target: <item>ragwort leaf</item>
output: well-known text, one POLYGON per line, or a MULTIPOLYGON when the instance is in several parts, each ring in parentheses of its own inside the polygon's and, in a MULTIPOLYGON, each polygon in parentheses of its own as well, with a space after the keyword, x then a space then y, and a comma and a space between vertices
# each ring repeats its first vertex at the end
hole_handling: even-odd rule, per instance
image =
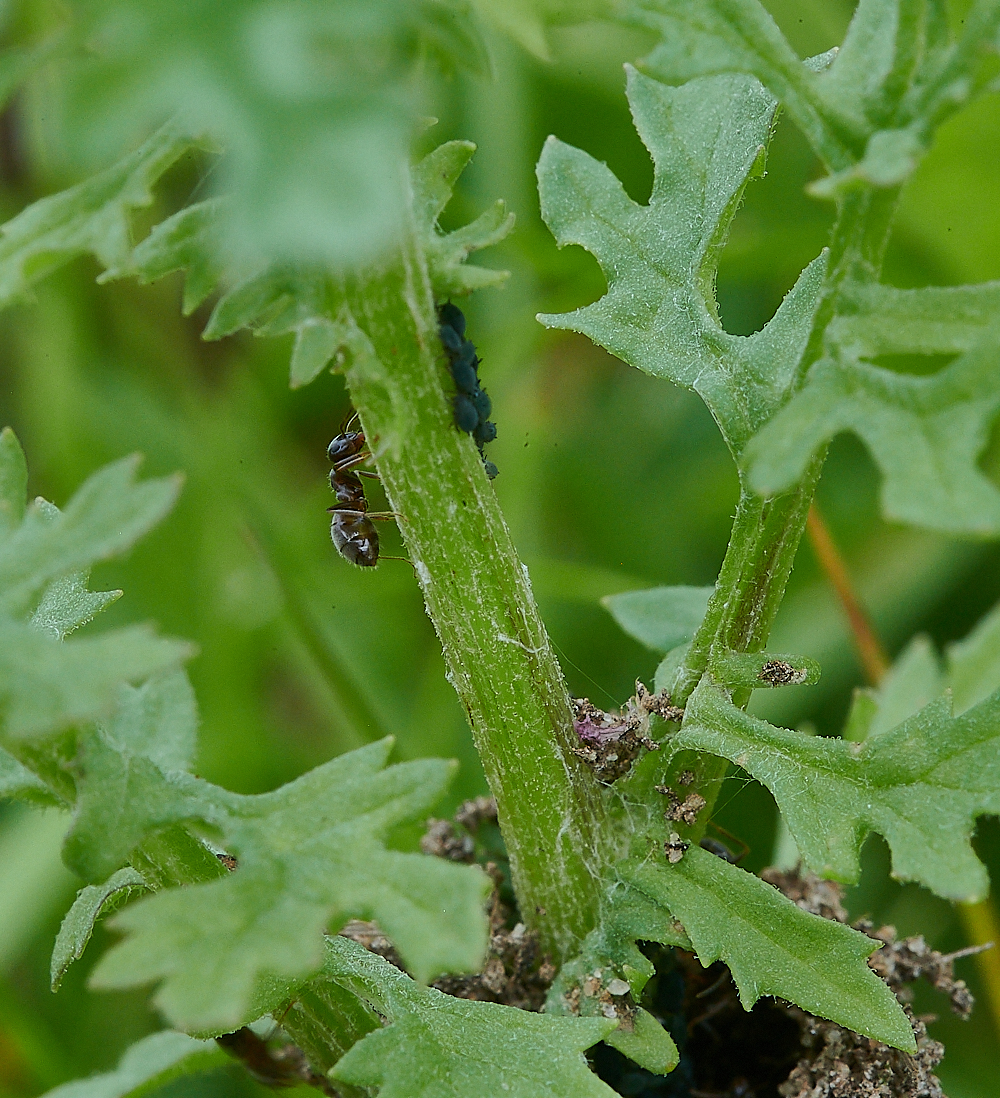
POLYGON ((141 874, 131 867, 123 867, 101 885, 88 885, 79 891, 76 899, 63 919, 56 937, 50 964, 50 982, 52 991, 57 991, 69 966, 83 955, 98 919, 108 906, 116 899, 121 900, 136 890, 147 890, 148 886, 141 874))
POLYGON ((847 882, 858 879, 860 846, 872 830, 882 834, 891 848, 895 878, 918 881, 945 898, 973 902, 987 895, 989 877, 969 842, 976 816, 1000 813, 1000 692, 953 718, 950 697, 939 698, 902 723, 860 743, 814 736, 776 727, 736 709, 718 687, 702 683, 689 700, 683 725, 673 742, 677 747, 705 751, 735 761, 772 791, 807 866, 818 874, 847 882))
POLYGON ((674 866, 662 859, 638 861, 622 868, 622 876, 630 888, 646 897, 647 902, 665 909, 682 924, 704 967, 721 958, 729 966, 745 1009, 749 1010, 761 996, 771 995, 786 999, 817 1015, 907 1051, 916 1051, 912 1028, 894 995, 864 961, 881 944, 842 924, 807 913, 762 880, 693 845, 674 866))
POLYGON ((654 184, 648 206, 635 204, 606 166, 550 137, 537 167, 543 217, 560 245, 581 244, 596 256, 608 279, 608 293, 597 302, 568 314, 538 316, 545 326, 579 331, 638 369, 697 391, 708 405, 735 456, 777 409, 796 378, 822 288, 825 254, 808 266, 769 324, 751 337, 733 336, 722 329, 713 293, 717 258, 749 177, 760 172, 776 103, 751 76, 723 76, 698 79, 674 89, 629 70, 628 93, 635 124, 654 162, 654 184))
POLYGON ((34 203, 0 228, 0 307, 24 296, 32 284, 78 255, 93 254, 112 276, 129 271, 131 258, 130 212, 152 203, 151 188, 164 172, 196 143, 177 125, 169 124, 160 129, 139 148, 112 167, 74 187, 34 203))
POLYGON ((63 1084, 46 1093, 42 1098, 139 1098, 160 1089, 175 1078, 211 1070, 232 1061, 213 1041, 198 1040, 179 1032, 163 1031, 147 1036, 129 1048, 113 1071, 63 1084))
POLYGON ((997 342, 987 340, 932 376, 907 376, 861 361, 823 359, 811 368, 804 388, 768 423, 747 448, 745 459, 752 489, 766 496, 780 494, 800 478, 814 453, 837 434, 849 430, 864 439, 883 475, 882 504, 885 517, 952 534, 991 536, 1000 535, 1000 492, 982 473, 976 462, 988 443, 990 430, 1000 408, 1000 385, 997 381, 997 342))
POLYGON ((648 647, 664 653, 692 640, 705 615, 709 599, 715 587, 667 586, 651 589, 625 592, 603 598, 602 603, 625 632, 648 647))
POLYGON ((465 294, 477 289, 502 283, 508 276, 508 272, 469 265, 464 262, 471 252, 497 243, 509 233, 514 223, 514 215, 506 210, 505 202, 499 200, 470 224, 448 233, 440 231, 438 219, 451 198, 455 183, 477 148, 472 142, 453 141, 441 145, 416 164, 411 171, 415 223, 426 255, 431 282, 437 299, 465 294))
POLYGON ((238 859, 238 870, 210 883, 163 891, 126 909, 112 924, 130 935, 102 959, 92 978, 98 987, 124 987, 163 979, 155 1000, 173 1024, 199 1031, 227 1031, 262 1013, 254 991, 268 978, 286 982, 306 977, 321 966, 323 930, 352 916, 376 919, 420 979, 447 971, 475 970, 482 957, 486 931, 483 901, 489 882, 478 868, 386 849, 383 839, 390 827, 426 813, 444 789, 454 766, 441 760, 421 760, 384 768, 392 741, 386 740, 343 755, 273 792, 255 796, 236 795, 175 770, 166 774, 147 758, 130 754, 104 737, 89 742, 83 765, 85 781, 77 823, 66 844, 73 863, 93 873, 111 850, 120 859, 146 830, 184 819, 203 819, 238 859))
POLYGON ((522 1098, 611 1098, 614 1092, 591 1071, 581 1053, 614 1030, 615 1022, 602 1018, 568 1018, 530 1012, 492 1003, 465 1000, 422 987, 381 958, 344 938, 328 939, 325 975, 367 999, 391 1024, 364 1037, 337 1064, 331 1074, 335 1081, 379 1088, 380 1098, 477 1098, 485 1093, 509 1094, 522 1098))

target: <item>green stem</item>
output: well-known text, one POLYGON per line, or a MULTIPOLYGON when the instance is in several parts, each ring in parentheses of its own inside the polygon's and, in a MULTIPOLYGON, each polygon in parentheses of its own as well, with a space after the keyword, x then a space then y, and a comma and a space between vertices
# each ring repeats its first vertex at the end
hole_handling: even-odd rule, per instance
POLYGON ((454 428, 432 292, 423 257, 411 237, 398 258, 347 288, 349 307, 358 329, 358 349, 346 370, 348 385, 405 542, 444 653, 448 677, 467 710, 477 748, 497 804, 522 915, 559 963, 570 956, 596 920, 601 862, 598 840, 602 803, 594 776, 572 752, 576 740, 565 682, 534 601, 527 573, 517 556, 494 493, 472 441, 454 428))

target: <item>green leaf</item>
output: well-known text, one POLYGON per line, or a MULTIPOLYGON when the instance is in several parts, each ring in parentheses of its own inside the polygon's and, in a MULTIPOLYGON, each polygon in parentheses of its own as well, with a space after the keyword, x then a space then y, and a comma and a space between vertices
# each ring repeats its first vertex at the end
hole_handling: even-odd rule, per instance
POLYGON ((0 712, 6 744, 48 736, 62 729, 109 713, 115 704, 121 684, 143 680, 155 674, 174 669, 193 654, 190 644, 157 637, 147 626, 134 626, 91 637, 61 643, 29 626, 0 618, 0 712))
POLYGON ((538 315, 545 326, 579 331, 635 367, 698 392, 708 405, 735 455, 775 412, 796 378, 820 295, 826 263, 825 254, 808 266, 765 329, 749 337, 728 335, 721 326, 713 292, 717 259, 749 176, 760 175, 776 102, 749 76, 722 76, 694 80, 680 88, 669 88, 628 69, 628 93, 635 124, 654 162, 654 186, 647 206, 634 203, 608 168, 584 153, 549 137, 537 168, 543 216, 561 246, 580 243, 596 256, 608 280, 608 293, 597 302, 565 315, 538 315))
POLYGON ((21 525, 0 544, 0 608, 11 612, 25 609, 34 595, 52 580, 84 570, 92 564, 119 555, 162 519, 177 499, 181 482, 177 476, 136 483, 134 477, 140 459, 135 455, 104 467, 87 479, 60 513, 43 501, 28 508, 21 525))
POLYGON ((499 242, 512 230, 515 216, 507 211, 501 199, 471 223, 449 233, 442 233, 437 220, 452 197, 454 184, 474 154, 476 146, 470 142, 452 141, 441 145, 416 164, 411 172, 414 218, 427 260, 430 278, 437 300, 462 295, 487 286, 500 285, 509 273, 465 264, 469 253, 499 242))
POLYGON ((704 967, 721 958, 729 966, 745 1009, 749 1010, 760 997, 771 994, 790 1001, 810 1012, 907 1051, 916 1051, 911 1026, 892 992, 864 961, 881 944, 841 924, 807 913, 763 881, 692 844, 677 864, 670 865, 662 858, 637 862, 624 869, 623 876, 629 885, 681 921, 704 967))
POLYGON ((24 295, 32 284, 78 255, 93 254, 113 278, 131 268, 130 212, 153 202, 151 188, 164 172, 196 143, 173 123, 159 130, 145 144, 111 168, 70 189, 36 202, 2 226, 0 241, 0 305, 6 305, 24 295))
POLYGON ((749 653, 717 648, 712 651, 709 664, 709 671, 717 682, 727 687, 772 688, 791 685, 813 685, 819 681, 821 672, 819 664, 810 658, 795 655, 766 652, 749 653))
POLYGON ((391 743, 388 739, 341 756, 271 793, 241 797, 180 772, 165 773, 148 759, 117 748, 103 735, 87 743, 83 765, 85 783, 77 823, 66 844, 70 861, 92 873, 112 854, 119 858, 143 831, 182 819, 202 818, 240 862, 237 871, 209 884, 167 890, 129 907, 113 924, 130 935, 102 959, 93 976, 97 987, 124 987, 163 979, 155 1001, 174 1024, 198 1031, 227 1031, 261 1013, 254 991, 266 977, 286 981, 305 978, 321 966, 323 930, 353 916, 376 919, 418 977, 424 980, 445 971, 474 971, 483 956, 486 929, 483 902, 489 883, 480 869, 426 856, 388 850, 382 840, 393 825, 425 815, 446 786, 454 766, 441 760, 421 760, 384 768, 391 743))
POLYGON ((6 750, 0 748, 0 800, 7 798, 18 798, 46 804, 60 804, 59 800, 42 780, 6 750))
POLYGON ((787 109, 821 156, 829 163, 839 168, 845 166, 849 156, 840 138, 830 130, 819 96, 815 74, 798 58, 767 11, 757 0, 638 0, 627 9, 631 18, 658 33, 659 43, 643 61, 643 69, 669 83, 682 83, 696 77, 725 73, 753 74, 787 109))
POLYGON ((987 895, 989 877, 971 847, 970 837, 976 816, 1000 812, 1000 697, 998 693, 958 717, 952 717, 950 697, 937 699, 893 729, 869 736, 863 743, 819 737, 775 727, 737 710, 718 687, 702 684, 688 701, 684 724, 672 743, 678 748, 701 750, 735 761, 772 791, 807 866, 817 874, 848 882, 858 879, 860 846, 871 831, 879 832, 891 846, 894 877, 920 882, 945 898, 973 902, 987 895))
POLYGON ((194 757, 198 724, 198 713, 194 693, 185 671, 177 671, 148 681, 138 688, 125 685, 120 688, 116 710, 103 729, 107 737, 121 751, 151 760, 163 771, 188 770, 194 757))
POLYGON ((989 441, 989 433, 1000 406, 1000 387, 997 383, 995 340, 969 351, 938 373, 925 377, 899 374, 864 362, 823 360, 812 366, 805 385, 746 448, 745 461, 752 489, 765 496, 780 494, 798 481, 814 454, 840 431, 852 431, 865 441, 883 475, 882 506, 887 518, 953 534, 996 536, 1000 533, 1000 492, 983 474, 976 463, 989 441))
POLYGON ((214 1069, 230 1062, 227 1056, 214 1042, 197 1040, 182 1033, 163 1031, 146 1037, 129 1048, 122 1057, 117 1068, 111 1072, 67 1083, 47 1092, 42 1098, 135 1098, 152 1093, 176 1078, 214 1069))
POLYGON ((665 652, 691 640, 705 615, 709 599, 715 587, 671 586, 638 591, 631 591, 605 597, 602 602, 622 629, 628 634, 654 650, 665 652))
POLYGON ((0 434, 0 537, 4 537, 19 527, 23 519, 26 504, 27 482, 27 468, 24 455, 16 436, 10 427, 5 427, 0 434))
POLYGON ((379 1088, 380 1098, 478 1098, 485 1093, 508 1094, 523 1098, 611 1098, 614 1092, 590 1070, 582 1053, 614 1029, 614 1022, 601 1018, 564 1018, 520 1010, 498 1004, 459 999, 418 985, 378 956, 343 938, 329 941, 325 975, 368 999, 391 1024, 364 1037, 339 1061, 331 1074, 335 1081, 379 1088))
POLYGON ((97 920, 115 900, 125 900, 134 890, 147 890, 148 886, 141 874, 131 867, 125 867, 114 874, 101 885, 89 885, 80 890, 73 904, 62 921, 54 946, 50 964, 50 983, 53 992, 57 990, 71 964, 81 957, 93 933, 97 920))
POLYGON ((887 285, 849 283, 843 287, 838 298, 838 315, 832 319, 827 331, 827 340, 850 358, 870 358, 881 355, 937 354, 960 353, 976 349, 1000 315, 1000 281, 975 285, 901 290, 887 285))
POLYGON ((952 692, 955 711, 961 713, 984 700, 1000 687, 1000 603, 974 627, 966 638, 949 646, 946 650, 947 668, 947 682, 952 692))
POLYGON ((222 200, 214 199, 188 206, 172 217, 154 227, 147 237, 135 247, 132 257, 132 268, 141 282, 149 283, 181 269, 186 273, 182 307, 183 315, 188 316, 217 289, 222 279, 223 271, 220 259, 219 223, 222 200))

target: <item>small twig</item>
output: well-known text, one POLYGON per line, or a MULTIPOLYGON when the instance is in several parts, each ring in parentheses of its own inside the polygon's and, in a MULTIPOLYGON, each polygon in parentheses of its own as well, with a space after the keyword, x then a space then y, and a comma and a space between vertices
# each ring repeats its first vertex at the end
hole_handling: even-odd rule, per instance
POLYGON ((807 526, 811 544, 821 567, 834 588, 847 616, 865 674, 871 684, 877 686, 888 670, 889 662, 887 655, 865 612, 856 596, 843 559, 814 501, 808 513, 807 526))

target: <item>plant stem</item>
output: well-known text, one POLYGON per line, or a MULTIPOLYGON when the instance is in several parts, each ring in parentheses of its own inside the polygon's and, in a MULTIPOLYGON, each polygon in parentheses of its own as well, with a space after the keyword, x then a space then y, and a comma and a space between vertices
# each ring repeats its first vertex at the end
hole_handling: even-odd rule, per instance
POLYGON ((597 849, 602 803, 593 773, 571 752, 576 741, 566 686, 493 491, 471 439, 455 429, 445 386, 447 380, 430 283, 422 254, 410 236, 400 257, 346 288, 352 318, 371 345, 355 354, 345 370, 349 387, 419 581, 427 609, 442 645, 449 679, 465 705, 490 787, 496 799, 523 920, 538 929, 545 947, 558 963, 570 956, 597 918, 601 852, 597 849))

